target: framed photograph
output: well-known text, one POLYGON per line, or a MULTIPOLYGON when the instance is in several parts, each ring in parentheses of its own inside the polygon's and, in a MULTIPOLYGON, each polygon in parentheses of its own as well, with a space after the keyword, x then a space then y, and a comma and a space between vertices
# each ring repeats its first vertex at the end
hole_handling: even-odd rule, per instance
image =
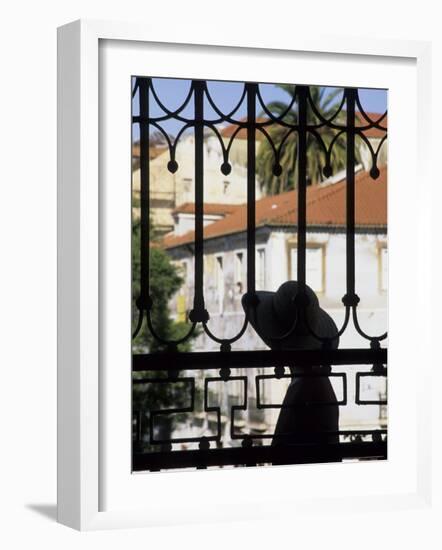
POLYGON ((429 373, 430 297, 424 292, 430 283, 429 229, 425 222, 432 195, 426 174, 428 104, 429 47, 426 43, 334 38, 308 40, 301 35, 270 45, 250 40, 201 45, 176 36, 172 41, 135 25, 81 21, 59 28, 58 88, 59 132, 58 521, 80 530, 287 516, 311 509, 375 509, 426 505, 430 498, 429 435, 424 420, 429 413, 422 386, 427 376, 415 379, 415 367, 429 373), (410 319, 420 319, 409 346, 410 319))

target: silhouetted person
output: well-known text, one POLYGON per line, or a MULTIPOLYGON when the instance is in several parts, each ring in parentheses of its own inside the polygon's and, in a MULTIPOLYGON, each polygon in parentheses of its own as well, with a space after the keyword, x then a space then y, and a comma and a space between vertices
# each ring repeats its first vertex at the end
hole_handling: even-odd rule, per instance
MULTIPOLYGON (((339 338, 331 339, 337 332, 337 328, 332 318, 319 306, 319 302, 313 290, 305 284, 304 299, 299 291, 300 285, 295 281, 287 281, 276 292, 260 291, 256 293, 259 299, 258 305, 251 308, 250 321, 256 332, 271 349, 287 350, 318 349, 322 347, 322 342, 312 335, 311 331, 323 338, 330 338, 330 349, 337 349, 339 342, 339 338)), ((339 443, 339 436, 335 433, 339 428, 339 409, 335 393, 327 376, 319 376, 319 365, 304 367, 293 365, 289 367, 293 376, 285 396, 275 429, 272 445, 284 445, 326 443, 339 443)), ((337 460, 324 454, 319 461, 337 460)), ((246 296, 241 302, 246 310, 246 296)))

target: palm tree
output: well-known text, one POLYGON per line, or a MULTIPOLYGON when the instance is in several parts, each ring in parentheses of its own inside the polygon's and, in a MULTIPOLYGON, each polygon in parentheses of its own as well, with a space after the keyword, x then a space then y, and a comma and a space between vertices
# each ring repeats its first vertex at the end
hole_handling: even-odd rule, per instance
MULTIPOLYGON (((275 159, 274 151, 267 139, 263 138, 258 151, 257 160, 257 174, 262 190, 271 195, 276 194, 296 188, 297 178, 297 133, 293 131, 287 135, 290 129, 279 124, 274 124, 265 127, 279 153, 279 159, 275 159)), ((326 158, 323 148, 316 137, 309 131, 307 137, 307 174, 308 184, 315 185, 333 173, 345 168, 346 162, 346 143, 345 134, 339 135, 334 143, 330 157, 330 164, 326 166, 326 158)), ((332 118, 338 108, 338 96, 341 90, 314 86, 310 86, 310 94, 313 102, 320 114, 327 119, 332 118)), ((324 125, 318 131, 327 149, 339 131, 324 125)), ((288 110, 288 105, 282 101, 273 101, 266 106, 267 110, 271 112, 275 117, 280 117, 288 110)), ((296 124, 299 120, 296 102, 281 120, 289 124, 296 124)), ((309 106, 307 112, 307 124, 319 124, 319 119, 309 106)), ((334 124, 345 125, 345 111, 341 111, 333 120, 334 124)), ((294 87, 286 84, 276 85, 293 97, 294 87)), ((356 150, 356 162, 360 160, 356 150)))

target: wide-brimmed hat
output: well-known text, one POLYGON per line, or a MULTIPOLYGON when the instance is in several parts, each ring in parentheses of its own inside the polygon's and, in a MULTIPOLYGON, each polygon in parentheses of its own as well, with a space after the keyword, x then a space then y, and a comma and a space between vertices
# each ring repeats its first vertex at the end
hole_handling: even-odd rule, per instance
POLYGON ((301 285, 296 281, 287 281, 281 285, 276 292, 264 291, 257 291, 256 295, 258 299, 257 304, 250 305, 247 294, 243 296, 242 303, 244 310, 249 312, 249 319, 254 329, 260 337, 270 348, 290 349, 318 349, 322 347, 322 339, 329 339, 329 344, 332 349, 336 349, 339 345, 338 330, 335 323, 328 313, 321 308, 316 294, 308 285, 304 285, 304 291, 300 291, 301 285), (304 317, 307 322, 302 322, 304 317))

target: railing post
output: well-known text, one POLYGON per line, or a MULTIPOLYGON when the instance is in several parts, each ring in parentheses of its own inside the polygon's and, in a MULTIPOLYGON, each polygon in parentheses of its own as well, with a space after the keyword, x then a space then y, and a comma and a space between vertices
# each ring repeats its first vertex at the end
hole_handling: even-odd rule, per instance
POLYGON ((346 99, 347 115, 346 126, 347 130, 346 165, 346 287, 346 295, 343 299, 343 303, 347 306, 356 307, 359 300, 355 292, 355 107, 357 90, 352 88, 345 89, 346 99))
POLYGON ((195 162, 195 279, 195 291, 193 309, 188 316, 192 322, 204 322, 208 320, 208 313, 205 309, 204 299, 203 278, 203 259, 204 249, 203 240, 204 236, 203 231, 204 226, 203 222, 204 210, 204 101, 205 81, 196 80, 192 83, 194 91, 194 107, 195 111, 194 116, 195 162))
POLYGON ((297 86, 298 100, 298 148, 297 152, 298 156, 297 160, 298 176, 298 212, 297 235, 297 279, 300 286, 301 294, 304 289, 306 281, 306 205, 307 169, 307 100, 308 86, 297 86))
POLYGON ((255 215, 255 207, 256 195, 255 191, 256 183, 256 146, 255 142, 256 134, 256 107, 257 83, 246 83, 247 99, 247 291, 250 297, 254 296, 256 284, 255 277, 255 244, 256 240, 255 233, 255 228, 256 222, 255 215))
POLYGON ((148 308, 149 294, 150 226, 150 169, 149 165, 150 161, 149 154, 149 93, 150 79, 140 78, 138 82, 140 125, 140 294, 138 306, 140 310, 145 310, 148 308))

